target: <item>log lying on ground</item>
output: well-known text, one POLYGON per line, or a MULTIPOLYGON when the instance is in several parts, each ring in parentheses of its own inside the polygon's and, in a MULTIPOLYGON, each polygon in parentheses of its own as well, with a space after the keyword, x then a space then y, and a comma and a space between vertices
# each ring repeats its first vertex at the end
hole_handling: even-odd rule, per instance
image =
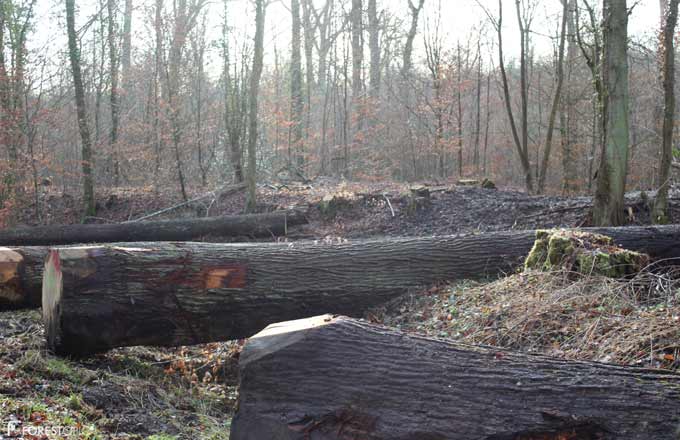
MULTIPOLYGON (((533 246, 535 231, 516 231, 477 235, 389 239, 337 244, 295 243, 214 244, 208 243, 148 243, 52 249, 46 264, 43 286, 43 311, 50 348, 61 354, 85 354, 120 346, 143 345, 184 345, 248 337, 272 323, 330 312, 358 316, 372 307, 421 287, 445 281, 493 276, 516 269, 533 246)), ((680 257, 680 226, 599 229, 627 248, 644 251, 655 257, 680 257)))
POLYGON ((676 430, 680 424, 680 375, 672 372, 557 359, 460 344, 407 334, 348 318, 328 315, 271 325, 248 341, 240 357, 240 382, 238 410, 231 424, 231 440, 341 440, 350 439, 441 440, 601 439, 622 440, 677 439, 676 430))
POLYGON ((238 236, 265 237, 286 235, 288 227, 306 223, 305 216, 296 211, 271 212, 273 213, 169 220, 163 221, 133 222, 113 224, 92 224, 43 226, 0 231, 0 246, 22 246, 55 245, 82 243, 101 243, 143 241, 179 241, 195 239, 206 235, 223 236, 238 236))
POLYGON ((0 247, 0 311, 23 308, 37 308, 41 306, 42 282, 42 273, 45 259, 48 249, 44 247, 32 247, 12 248, 0 247))

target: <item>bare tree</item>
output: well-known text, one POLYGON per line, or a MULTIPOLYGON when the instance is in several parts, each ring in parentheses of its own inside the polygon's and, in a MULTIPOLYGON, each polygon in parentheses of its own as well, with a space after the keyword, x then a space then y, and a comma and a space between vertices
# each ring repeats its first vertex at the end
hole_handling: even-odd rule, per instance
POLYGON ((402 76, 407 76, 412 67, 412 59, 413 43, 417 34, 417 28, 419 19, 419 15, 424 5, 425 0, 419 0, 416 6, 412 0, 408 0, 408 4, 411 15, 411 22, 404 47, 403 54, 402 68, 401 70, 402 76))
POLYGON ((549 115, 549 119, 540 170, 537 189, 538 193, 543 193, 545 190, 545 183, 552 147, 553 134, 555 125, 556 117, 559 108, 564 78, 564 58, 566 34, 566 30, 568 18, 568 0, 562 0, 563 7, 560 33, 557 66, 556 85, 551 110, 549 115))
POLYGON ((303 144, 303 113, 304 101, 302 87, 301 35, 300 4, 300 0, 291 0, 292 28, 291 53, 291 65, 290 69, 291 81, 291 123, 289 140, 288 165, 292 166, 294 161, 296 167, 301 169, 304 165, 303 144))
POLYGON ((93 216, 96 212, 93 169, 94 165, 90 132, 87 116, 87 112, 84 88, 82 78, 80 62, 80 53, 75 26, 75 0, 65 0, 66 14, 66 22, 68 39, 69 57, 71 66, 77 113, 77 117, 81 139, 82 158, 83 189, 85 206, 84 211, 86 216, 93 216))
POLYGON ((369 48, 370 53, 369 90, 371 99, 374 101, 378 99, 380 95, 381 71, 381 59, 380 36, 380 22, 377 9, 377 0, 368 0, 367 14, 368 18, 369 48))
POLYGON ((628 163, 629 139, 629 96, 628 73, 628 35, 627 31, 628 15, 626 0, 603 0, 603 66, 602 70, 605 101, 603 108, 603 143, 593 210, 593 222, 597 225, 620 225, 624 223, 624 197, 628 163))
POLYGON ((657 223, 667 223, 669 219, 668 212, 668 192, 670 185, 670 170, 673 157, 673 132, 675 109, 675 51, 674 38, 678 17, 678 7, 680 0, 670 0, 665 8, 666 18, 662 31, 660 44, 661 46, 663 63, 661 74, 664 93, 664 105, 661 154, 660 158, 659 171, 658 191, 654 203, 652 220, 657 223))
POLYGON ((525 107, 526 101, 526 55, 525 48, 527 27, 525 26, 520 9, 519 0, 516 0, 517 13, 521 28, 521 57, 520 66, 523 86, 521 94, 522 98, 522 139, 520 137, 515 120, 510 93, 509 84, 505 67, 502 32, 502 23, 503 17, 502 0, 498 1, 498 14, 497 18, 480 3, 478 3, 484 10, 489 20, 496 30, 498 42, 498 51, 499 67, 502 85, 505 106, 514 142, 520 161, 525 178, 525 185, 528 192, 533 192, 533 179, 528 151, 528 133, 526 129, 525 107))
POLYGON ((250 79, 248 149, 247 184, 248 188, 246 206, 246 212, 254 212, 256 209, 256 152, 258 133, 258 101, 260 82, 263 68, 264 36, 265 12, 266 7, 265 0, 255 0, 256 12, 255 22, 256 26, 256 30, 254 40, 254 48, 253 65, 250 79))
POLYGON ((107 0, 108 24, 109 74, 110 78, 110 97, 111 127, 110 131, 109 144, 111 150, 113 165, 114 183, 117 187, 120 182, 120 170, 118 148, 119 108, 119 89, 118 91, 119 75, 118 37, 116 27, 116 4, 115 0, 107 0))

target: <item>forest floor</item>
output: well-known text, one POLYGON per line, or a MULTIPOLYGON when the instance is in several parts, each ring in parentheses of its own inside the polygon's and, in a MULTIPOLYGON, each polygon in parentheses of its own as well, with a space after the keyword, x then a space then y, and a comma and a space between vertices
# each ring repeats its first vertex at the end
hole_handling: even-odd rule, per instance
MULTIPOLYGON (((119 349, 88 358, 71 360, 54 357, 45 351, 39 311, 0 312, 0 439, 227 439, 237 394, 237 365, 242 341, 173 348, 136 347, 119 349), (22 436, 20 427, 44 428, 22 436), (8 434, 6 423, 16 427, 8 434)), ((492 345, 503 349, 545 353, 559 357, 674 369, 680 368, 680 277, 672 267, 660 272, 643 272, 632 279, 620 280, 566 273, 522 272, 488 283, 463 281, 441 285, 407 296, 367 313, 365 319, 406 330, 470 343, 492 345)), ((381 236, 446 234, 496 230, 588 225, 589 197, 528 196, 518 191, 484 189, 477 186, 430 185, 430 202, 413 210, 409 186, 397 184, 363 184, 328 181, 309 184, 268 185, 259 187, 261 210, 296 208, 306 210, 310 223, 292 231, 287 239, 349 239, 381 236), (341 208, 330 215, 320 208, 323 197, 342 199, 341 208)), ((182 201, 143 190, 121 189, 98 195, 102 202, 95 222, 117 222, 137 218, 182 201)), ((243 211, 244 193, 233 193, 225 197, 213 196, 164 217, 233 214, 243 211)), ((76 223, 78 200, 47 191, 41 199, 44 224, 76 223)), ((630 224, 648 223, 647 197, 639 192, 628 196, 630 224)), ((15 218, 14 224, 35 224, 34 207, 25 206, 15 218)), ((674 193, 671 214, 680 219, 680 204, 674 193)))

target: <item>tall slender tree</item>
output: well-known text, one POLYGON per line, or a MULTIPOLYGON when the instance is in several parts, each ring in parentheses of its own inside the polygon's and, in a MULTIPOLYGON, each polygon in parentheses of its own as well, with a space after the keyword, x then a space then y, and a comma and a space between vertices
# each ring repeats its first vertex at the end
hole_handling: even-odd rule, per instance
POLYGON ((118 147, 119 111, 119 105, 120 107, 118 86, 119 82, 119 68, 118 39, 116 21, 116 0, 107 0, 108 24, 109 75, 110 77, 110 101, 111 123, 109 142, 109 146, 111 151, 113 165, 114 183, 117 187, 120 182, 120 171, 118 147))
POLYGON ((290 69, 291 81, 291 133, 289 139, 289 148, 288 157, 289 165, 294 165, 300 168, 304 167, 303 142, 304 129, 303 124, 303 113, 304 103, 302 81, 301 38, 300 0, 291 0, 292 29, 291 52, 291 65, 290 69))
POLYGON ((563 6, 559 41, 555 90, 547 128, 545 143, 540 169, 537 189, 538 193, 543 193, 545 189, 545 184, 552 147, 553 136, 556 118, 559 108, 562 95, 562 88, 564 80, 564 60, 566 33, 568 18, 568 4, 567 0, 562 0, 563 6))
POLYGON ((93 175, 94 162, 86 102, 80 63, 80 52, 75 25, 75 0, 65 0, 66 16, 69 56, 71 67, 75 97, 78 123, 81 140, 83 185, 84 205, 84 212, 86 216, 92 216, 96 214, 96 209, 94 187, 94 173, 93 175))
POLYGON ((673 156, 673 133, 675 110, 675 48, 674 39, 678 16, 678 7, 680 0, 670 0, 665 7, 666 16, 661 35, 662 68, 661 73, 664 95, 664 104, 661 153, 659 166, 658 189, 653 208, 652 220, 657 223, 665 223, 669 222, 668 209, 668 194, 670 183, 670 172, 673 156))
POLYGON ((254 212, 257 206, 256 197, 256 171, 257 166, 256 153, 258 134, 258 102, 260 83, 263 67, 265 11, 266 7, 265 0, 255 0, 256 12, 255 22, 256 26, 256 30, 254 40, 254 48, 253 65, 250 79, 249 106, 249 115, 247 177, 247 185, 248 189, 247 193, 246 208, 246 212, 254 212))
POLYGON ((605 101, 602 109, 603 115, 603 140, 593 211, 593 222, 597 225, 620 225, 624 223, 624 198, 628 163, 629 141, 629 94, 628 71, 628 12, 626 0, 603 0, 603 65, 602 70, 605 101))

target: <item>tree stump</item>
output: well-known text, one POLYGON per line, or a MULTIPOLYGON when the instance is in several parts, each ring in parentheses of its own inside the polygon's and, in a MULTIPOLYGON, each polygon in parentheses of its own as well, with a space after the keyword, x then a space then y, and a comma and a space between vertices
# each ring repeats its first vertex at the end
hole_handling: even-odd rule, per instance
POLYGON ((586 275, 598 275, 616 278, 620 278, 637 273, 649 264, 650 259, 649 255, 629 250, 616 246, 610 237, 596 233, 571 230, 538 230, 536 234, 536 241, 525 261, 525 268, 529 269, 546 271, 565 270, 586 275))

